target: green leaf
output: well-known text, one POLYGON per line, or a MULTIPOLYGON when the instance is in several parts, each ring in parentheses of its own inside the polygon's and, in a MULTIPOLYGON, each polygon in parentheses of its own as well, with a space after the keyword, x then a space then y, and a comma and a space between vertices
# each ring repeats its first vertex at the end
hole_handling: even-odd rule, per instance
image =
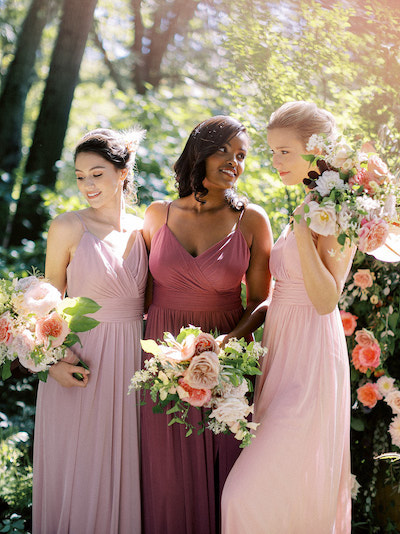
POLYGON ((95 301, 86 297, 78 297, 76 298, 65 298, 57 308, 57 311, 72 316, 82 316, 89 313, 94 313, 101 308, 95 301))
POLYGON ((310 209, 309 205, 307 204, 305 204, 303 208, 304 212, 305 213, 309 213, 310 209))
POLYGON ((388 316, 388 320, 391 330, 396 331, 398 321, 399 317, 399 313, 398 312, 394 312, 388 316))
POLYGON ((49 371, 41 371, 37 373, 38 379, 43 382, 47 382, 48 372, 49 371))
POLYGON ((11 377, 12 376, 11 369, 11 360, 7 360, 3 363, 2 370, 2 380, 5 380, 11 377))
POLYGON ((306 161, 310 162, 310 163, 314 162, 315 158, 315 155, 311 154, 306 155, 305 153, 305 155, 301 155, 302 158, 306 161))
POLYGON ((186 432, 185 437, 188 437, 192 434, 193 430, 192 428, 188 428, 190 429, 186 432))
POLYGON ((64 346, 69 347, 73 346, 75 343, 79 343, 82 348, 82 344, 78 335, 74 333, 69 333, 63 343, 64 346))
POLYGON ((338 243, 343 246, 344 244, 345 246, 346 238, 346 234, 342 233, 343 234, 340 234, 337 238, 338 243))
POLYGON ((95 319, 84 316, 73 316, 69 323, 69 327, 72 332, 81 332, 88 331, 96 327, 100 322, 95 319))
POLYGON ((353 430, 360 431, 360 432, 364 431, 365 427, 365 423, 361 419, 355 418, 353 417, 351 420, 351 428, 353 428, 353 430))
POLYGON ((181 410, 181 408, 177 403, 176 405, 171 408, 172 409, 167 410, 166 414, 170 414, 175 413, 181 410))
POLYGON ((141 345, 143 350, 148 353, 152 354, 156 356, 160 353, 160 348, 158 344, 153 340, 149 339, 150 340, 141 340, 141 345))

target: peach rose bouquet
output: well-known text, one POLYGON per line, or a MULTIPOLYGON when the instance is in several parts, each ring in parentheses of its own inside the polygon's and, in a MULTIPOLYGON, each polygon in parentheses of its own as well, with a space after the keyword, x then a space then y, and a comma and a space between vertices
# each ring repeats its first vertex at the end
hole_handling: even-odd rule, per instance
POLYGON ((3 381, 11 376, 11 363, 18 358, 20 364, 32 372, 38 374, 38 378, 46 382, 49 366, 65 357, 66 348, 80 341, 77 333, 93 329, 99 322, 86 314, 95 312, 101 307, 92 300, 84 297, 62 299, 60 292, 47 281, 34 274, 30 276, 9 280, 0 278, 0 362, 1 374, 3 381))
POLYGON ((302 156, 317 170, 311 170, 303 181, 310 191, 304 207, 304 214, 294 216, 299 218, 303 216, 310 228, 319 235, 335 235, 342 246, 346 243, 355 244, 363 252, 374 255, 385 261, 400 261, 400 249, 387 254, 384 247, 395 242, 391 237, 399 235, 399 215, 397 207, 399 203, 398 185, 394 177, 389 171, 386 164, 375 154, 368 154, 351 147, 342 137, 332 140, 323 135, 312 135, 307 145, 309 151, 317 150, 319 154, 302 156))
POLYGON ((150 359, 145 361, 143 369, 135 373, 131 380, 129 391, 140 390, 144 399, 146 391, 150 392, 150 397, 154 404, 153 412, 165 412, 171 416, 170 424, 179 423, 186 426, 186 436, 190 436, 194 429, 187 419, 188 411, 193 407, 203 410, 203 421, 199 433, 207 428, 216 434, 231 432, 241 443, 241 447, 247 446, 255 435, 252 431, 256 430, 258 424, 247 420, 248 416, 253 412, 253 406, 249 405, 248 395, 252 390, 252 383, 250 377, 260 374, 259 360, 266 353, 266 349, 256 342, 247 343, 242 339, 231 338, 222 349, 221 342, 224 336, 216 337, 209 333, 202 332, 200 328, 190 325, 182 329, 176 338, 169 332, 164 333, 164 340, 159 343, 153 340, 141 340, 143 351, 153 355, 150 359))

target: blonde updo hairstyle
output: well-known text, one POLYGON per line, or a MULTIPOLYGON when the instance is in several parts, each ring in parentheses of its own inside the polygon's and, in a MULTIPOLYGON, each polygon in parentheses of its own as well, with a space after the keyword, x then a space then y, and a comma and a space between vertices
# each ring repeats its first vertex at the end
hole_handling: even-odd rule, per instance
POLYGON ((119 170, 127 169, 127 174, 123 184, 123 193, 133 201, 136 199, 136 190, 134 182, 134 169, 136 153, 140 142, 144 137, 145 131, 139 128, 135 128, 124 132, 119 132, 109 129, 98 128, 87 133, 82 137, 75 148, 74 157, 74 163, 79 153, 95 153, 114 165, 119 170))
POLYGON ((337 135, 336 122, 332 114, 322 108, 318 108, 315 103, 303 101, 297 101, 285 103, 272 114, 266 129, 270 130, 280 128, 287 128, 295 131, 298 137, 305 147, 313 134, 326 134, 328 138, 333 140, 337 135))

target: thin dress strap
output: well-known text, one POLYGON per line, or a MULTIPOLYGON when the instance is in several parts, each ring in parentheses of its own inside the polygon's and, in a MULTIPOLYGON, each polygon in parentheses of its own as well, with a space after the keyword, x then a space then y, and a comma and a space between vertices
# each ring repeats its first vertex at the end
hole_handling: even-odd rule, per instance
POLYGON ((75 212, 76 217, 77 216, 81 223, 84 229, 84 231, 89 231, 81 216, 78 212, 75 212))
POLYGON ((243 209, 240 213, 240 215, 236 225, 236 230, 238 230, 240 225, 240 223, 245 212, 245 208, 243 208, 243 209))
POLYGON ((170 202, 169 203, 167 207, 167 210, 165 224, 167 226, 169 214, 170 206, 171 208, 172 201, 170 202))

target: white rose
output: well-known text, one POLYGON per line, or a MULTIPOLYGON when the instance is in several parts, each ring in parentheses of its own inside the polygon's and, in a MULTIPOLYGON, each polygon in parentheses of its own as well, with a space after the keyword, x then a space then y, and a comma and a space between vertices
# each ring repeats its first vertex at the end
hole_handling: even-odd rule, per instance
POLYGON ((343 142, 337 144, 332 155, 330 156, 329 161, 335 168, 341 168, 346 161, 351 157, 354 151, 347 143, 343 142))
POLYGON ((336 232, 336 214, 333 202, 322 205, 319 204, 315 201, 308 202, 309 212, 305 214, 306 219, 310 218, 310 229, 320 235, 326 236, 330 235, 334 235, 336 232))
POLYGON ((219 401, 213 411, 211 412, 210 417, 215 419, 220 422, 225 422, 229 425, 233 424, 239 420, 244 420, 251 412, 252 414, 252 409, 244 399, 240 399, 235 397, 230 397, 228 398, 224 398, 219 401))
POLYGON ((315 189, 323 196, 328 196, 332 189, 342 190, 346 188, 346 184, 344 182, 340 177, 339 173, 335 171, 326 171, 317 179, 317 185, 315 189))

